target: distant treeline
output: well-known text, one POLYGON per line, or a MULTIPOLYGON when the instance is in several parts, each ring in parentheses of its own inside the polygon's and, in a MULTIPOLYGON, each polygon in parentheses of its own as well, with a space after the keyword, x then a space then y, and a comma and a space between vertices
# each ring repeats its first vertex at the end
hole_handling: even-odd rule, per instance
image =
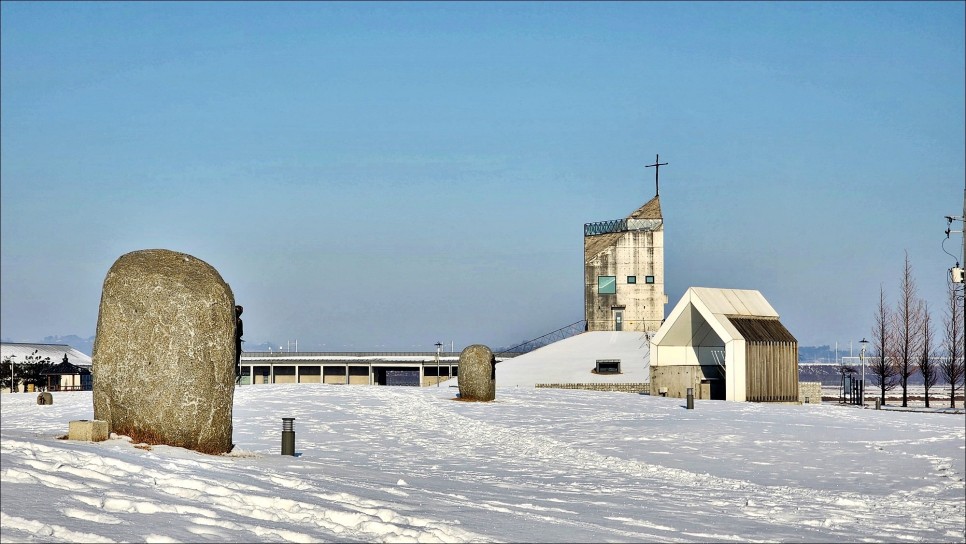
MULTIPOLYGON (((841 374, 838 366, 826 364, 810 364, 803 362, 800 358, 799 369, 799 380, 802 382, 820 382, 824 385, 838 385, 841 381, 841 374)), ((923 385, 923 376, 917 371, 909 377, 908 384, 918 386, 923 385)), ((865 379, 867 383, 867 390, 874 387, 873 377, 867 366, 865 379)), ((853 376, 858 379, 861 374, 861 367, 858 365, 850 365, 858 371, 853 376)))

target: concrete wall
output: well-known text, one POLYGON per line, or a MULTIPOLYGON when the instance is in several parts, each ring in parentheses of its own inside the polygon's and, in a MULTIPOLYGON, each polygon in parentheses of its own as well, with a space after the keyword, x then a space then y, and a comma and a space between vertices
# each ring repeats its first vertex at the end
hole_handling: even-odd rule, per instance
POLYGON ((808 397, 808 403, 813 404, 820 404, 822 401, 822 382, 799 382, 799 402, 804 403, 808 397))
POLYGON ((724 397, 724 384, 721 383, 724 377, 718 366, 696 365, 675 365, 671 366, 650 366, 650 390, 652 395, 660 395, 661 388, 667 388, 666 397, 685 398, 688 388, 693 388, 695 399, 710 399, 714 396, 724 397), (702 383, 702 380, 714 380, 714 383, 702 383))
MULTIPOLYGON (((585 315, 589 331, 615 331, 614 306, 623 306, 623 331, 657 331, 662 322, 667 301, 664 285, 663 227, 653 231, 628 231, 621 233, 614 243, 601 253, 585 261, 585 315), (615 276, 617 281, 617 294, 598 294, 598 276, 615 276), (627 284, 627 276, 636 276, 636 284, 627 284), (645 278, 650 275, 655 277, 654 284, 647 284, 645 278)), ((585 253, 589 242, 598 236, 585 236, 585 253)))
POLYGON ((347 384, 346 375, 346 367, 341 365, 339 366, 323 366, 322 373, 322 382, 328 384, 347 384))
POLYGON ((321 366, 300 366, 298 370, 298 383, 321 383, 321 366))
POLYGON ((448 376, 423 376, 421 382, 422 387, 433 386, 438 386, 438 384, 447 381, 452 378, 448 376))
POLYGON ((727 394, 727 400, 731 401, 742 402, 747 401, 747 388, 746 390, 747 375, 745 366, 746 354, 746 341, 742 339, 728 342, 725 347, 726 354, 727 394))
POLYGON ((296 376, 296 366, 275 366, 273 371, 274 375, 274 383, 282 384, 287 383, 297 383, 296 376))
POLYGON ((369 385, 371 382, 368 366, 350 366, 349 369, 350 378, 349 383, 351 385, 369 385))
POLYGON ((646 394, 650 394, 650 384, 646 383, 548 383, 544 384, 535 384, 535 388, 568 389, 616 392, 641 393, 646 394))

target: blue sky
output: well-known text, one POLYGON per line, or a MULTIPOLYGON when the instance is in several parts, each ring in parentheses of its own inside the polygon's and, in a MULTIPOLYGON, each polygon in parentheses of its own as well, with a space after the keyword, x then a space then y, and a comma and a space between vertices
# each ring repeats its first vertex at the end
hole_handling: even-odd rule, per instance
MULTIPOLYGON (((0 337, 28 342, 50 335, 94 335, 103 277, 118 256, 137 249, 164 248, 190 253, 218 268, 245 309, 246 342, 299 342, 300 350, 433 349, 432 343, 509 345, 583 318, 582 225, 625 216, 654 195, 652 159, 661 154, 661 198, 665 219, 667 312, 689 286, 759 289, 803 345, 855 341, 869 334, 880 283, 894 302, 906 250, 922 294, 938 318, 951 259, 942 249, 946 215, 961 215, 966 163, 964 2, 748 3, 1 3, 0 8, 0 337)), ((945 247, 958 257, 962 242, 955 234, 945 247)))

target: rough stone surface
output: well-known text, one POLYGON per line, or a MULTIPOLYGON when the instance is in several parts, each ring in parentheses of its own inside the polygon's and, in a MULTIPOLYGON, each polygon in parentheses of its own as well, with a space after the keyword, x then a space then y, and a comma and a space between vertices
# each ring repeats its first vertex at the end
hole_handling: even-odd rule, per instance
POLYGON ((822 404, 822 386, 821 382, 799 382, 799 402, 804 403, 807 397, 809 404, 822 404))
POLYGON ((69 426, 68 439, 82 441, 102 441, 107 440, 109 435, 107 422, 100 420, 75 420, 69 422, 69 426))
POLYGON ((458 372, 458 382, 460 398, 464 400, 483 401, 491 401, 495 399, 495 357, 487 346, 477 344, 466 347, 460 354, 458 372))
POLYGON ((650 384, 645 382, 643 383, 623 382, 613 383, 576 383, 572 382, 570 383, 538 383, 533 386, 536 388, 542 388, 597 391, 608 392, 621 392, 634 393, 650 395, 650 384))
POLYGON ((53 403, 53 397, 51 393, 47 392, 43 392, 38 395, 37 400, 37 405, 49 405, 53 403))
POLYGON ((235 301, 231 290, 214 268, 193 256, 162 249, 134 251, 121 256, 110 269, 104 282, 92 358, 94 418, 108 422, 109 432, 131 436, 135 441, 183 447, 207 453, 225 453, 232 448, 232 408, 235 378, 235 301))

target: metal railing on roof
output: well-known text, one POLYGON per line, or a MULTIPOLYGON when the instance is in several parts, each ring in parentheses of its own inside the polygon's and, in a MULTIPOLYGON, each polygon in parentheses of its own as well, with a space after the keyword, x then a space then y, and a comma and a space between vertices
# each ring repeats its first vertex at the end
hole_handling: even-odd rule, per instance
POLYGON ((641 230, 655 230, 663 224, 662 219, 631 219, 620 219, 590 223, 584 224, 584 230, 585 236, 590 236, 610 233, 641 230))
POLYGON ((618 220, 613 220, 590 223, 586 223, 584 226, 584 235, 588 236, 627 231, 627 219, 616 219, 618 220))

